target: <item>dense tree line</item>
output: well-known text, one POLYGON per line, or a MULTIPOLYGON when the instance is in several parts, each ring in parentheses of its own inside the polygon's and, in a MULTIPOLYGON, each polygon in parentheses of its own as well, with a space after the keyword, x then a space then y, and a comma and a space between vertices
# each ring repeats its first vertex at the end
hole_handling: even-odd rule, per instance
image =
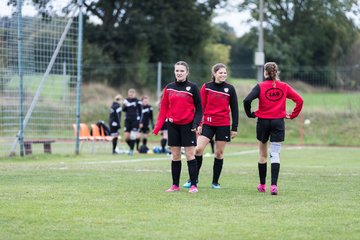
MULTIPOLYGON (((352 54, 351 50, 354 44, 359 37, 359 28, 349 16, 358 16, 360 9, 360 3, 355 0, 319 0, 315 1, 303 0, 265 0, 264 22, 265 50, 266 61, 276 61, 282 64, 288 78, 296 78, 313 83, 314 79, 312 76, 317 74, 326 75, 327 84, 336 87, 338 79, 337 72, 332 69, 343 66, 347 58, 352 54)), ((237 50, 249 53, 254 49, 253 46, 246 48, 247 44, 251 44, 257 37, 255 31, 252 31, 240 39, 237 50)), ((251 9, 252 15, 254 21, 258 19, 258 0, 245 0, 239 7, 240 11, 251 9)), ((232 56, 237 56, 238 54, 234 52, 232 56)))
POLYGON ((84 36, 88 49, 97 48, 100 55, 95 58, 92 51, 87 52, 87 58, 89 65, 100 64, 103 57, 107 58, 110 62, 120 66, 119 71, 108 71, 115 76, 110 76, 109 83, 115 84, 121 79, 128 79, 134 84, 144 86, 149 79, 154 79, 154 71, 151 70, 152 66, 147 64, 160 62, 171 63, 181 59, 191 62, 192 64, 207 63, 207 54, 205 46, 207 45, 212 33, 211 22, 213 11, 220 1, 216 0, 200 2, 193 0, 171 1, 162 0, 152 1, 136 1, 102 0, 98 1, 84 1, 87 14, 96 16, 102 22, 100 26, 87 21, 84 36))
MULTIPOLYGON (((233 77, 254 77, 253 55, 257 48, 257 28, 255 27, 244 35, 238 38, 231 27, 226 24, 211 24, 215 8, 226 6, 227 0, 178 0, 174 1, 160 0, 84 0, 84 11, 86 18, 84 29, 84 81, 103 81, 118 86, 128 81, 139 86, 146 86, 150 79, 156 78, 156 63, 160 61, 164 63, 173 63, 180 59, 186 60, 193 66, 201 65, 207 67, 198 69, 193 77, 206 78, 208 75, 208 66, 219 61, 230 64, 233 77), (90 16, 98 18, 99 23, 90 22, 90 16)), ((314 73, 321 72, 332 86, 336 86, 339 77, 334 68, 341 65, 358 64, 359 57, 353 56, 359 41, 359 28, 350 17, 359 14, 360 6, 357 0, 265 0, 264 33, 266 61, 275 61, 281 64, 284 78, 299 79, 312 83, 314 73)), ((258 20, 258 0, 244 0, 237 6, 240 11, 251 10, 253 23, 258 20)), ((51 0, 32 0, 41 15, 52 15, 51 0)), ((64 10, 68 11, 76 4, 77 0, 72 0, 64 10)), ((9 0, 9 4, 16 4, 16 0, 9 0)))

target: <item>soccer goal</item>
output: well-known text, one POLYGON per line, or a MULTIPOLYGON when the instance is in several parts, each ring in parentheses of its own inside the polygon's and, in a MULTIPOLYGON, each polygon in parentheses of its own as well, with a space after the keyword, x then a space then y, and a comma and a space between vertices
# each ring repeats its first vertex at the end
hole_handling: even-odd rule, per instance
POLYGON ((10 16, 0 17, 0 144, 0 157, 19 154, 23 155, 25 145, 25 153, 31 153, 32 144, 43 144, 45 152, 54 151, 50 146, 62 142, 68 142, 74 147, 74 136, 72 124, 76 122, 78 85, 77 81, 78 65, 78 34, 79 22, 77 17, 79 12, 77 7, 66 16, 43 16, 31 17, 21 16, 21 9, 15 12, 10 16))

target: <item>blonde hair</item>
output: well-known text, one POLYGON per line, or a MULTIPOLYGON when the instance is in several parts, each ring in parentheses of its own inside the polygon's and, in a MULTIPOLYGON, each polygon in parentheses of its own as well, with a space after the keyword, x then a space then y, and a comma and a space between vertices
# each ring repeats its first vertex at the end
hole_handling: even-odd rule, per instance
POLYGON ((131 93, 136 93, 136 90, 134 88, 130 88, 128 91, 128 93, 133 92, 131 93))
POLYGON ((119 94, 115 96, 114 100, 118 102, 122 100, 123 98, 121 94, 119 94))

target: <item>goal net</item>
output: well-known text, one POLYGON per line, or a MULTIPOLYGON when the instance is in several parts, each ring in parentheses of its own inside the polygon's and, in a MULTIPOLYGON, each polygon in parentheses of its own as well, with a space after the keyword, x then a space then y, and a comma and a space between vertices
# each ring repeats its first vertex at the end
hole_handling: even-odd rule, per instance
MULTIPOLYGON (((72 125, 76 119, 77 53, 78 22, 76 17, 70 16, 75 14, 75 9, 69 16, 65 17, 56 16, 22 17, 20 24, 22 35, 18 35, 19 20, 17 12, 10 16, 0 17, 0 148, 0 157, 8 156, 14 149, 17 156, 20 151, 18 135, 20 130, 20 116, 23 115, 24 140, 39 139, 52 139, 58 142, 73 144, 74 136, 72 125), (22 50, 20 55, 18 49, 20 39, 22 44, 22 50), (21 110, 21 96, 23 96, 23 106, 21 110), (22 81, 19 72, 19 68, 23 74, 22 81), (22 56, 19 62, 19 55, 22 56)), ((57 148, 60 152, 69 147, 57 148)))

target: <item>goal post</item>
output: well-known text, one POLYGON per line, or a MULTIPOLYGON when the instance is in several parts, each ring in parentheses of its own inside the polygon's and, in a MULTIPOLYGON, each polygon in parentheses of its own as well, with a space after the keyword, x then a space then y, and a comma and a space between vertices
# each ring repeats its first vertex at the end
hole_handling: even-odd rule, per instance
POLYGON ((21 0, 18 1, 17 11, 10 16, 0 16, 0 107, 1 111, 0 118, 0 157, 7 155, 16 155, 19 143, 20 143, 20 155, 23 155, 23 141, 27 139, 54 139, 64 141, 74 146, 74 136, 72 124, 78 122, 77 118, 80 114, 80 96, 81 66, 81 56, 82 42, 79 30, 82 19, 79 9, 82 1, 66 16, 37 16, 33 17, 21 16, 21 0))

